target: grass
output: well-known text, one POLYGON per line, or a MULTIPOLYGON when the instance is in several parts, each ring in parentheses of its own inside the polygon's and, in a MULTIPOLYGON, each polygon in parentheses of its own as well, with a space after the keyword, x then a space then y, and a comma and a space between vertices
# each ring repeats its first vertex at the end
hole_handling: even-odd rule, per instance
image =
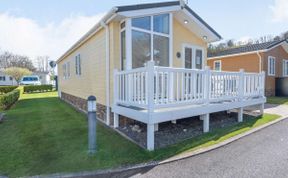
POLYGON ((266 114, 262 117, 246 120, 242 123, 222 129, 217 129, 210 133, 205 134, 159 150, 149 152, 141 148, 127 140, 112 130, 98 123, 97 133, 98 151, 96 155, 91 157, 87 155, 87 127, 86 116, 76 111, 71 107, 57 98, 56 92, 47 92, 49 93, 22 94, 20 101, 7 112, 7 120, 0 124, 0 174, 12 177, 25 176, 63 172, 74 172, 85 171, 116 167, 126 165, 155 160, 161 160, 183 152, 215 144, 231 137, 279 118, 277 115, 270 115, 266 114))
POLYGON ((272 104, 281 104, 288 105, 288 97, 268 97, 267 99, 267 103, 272 104))

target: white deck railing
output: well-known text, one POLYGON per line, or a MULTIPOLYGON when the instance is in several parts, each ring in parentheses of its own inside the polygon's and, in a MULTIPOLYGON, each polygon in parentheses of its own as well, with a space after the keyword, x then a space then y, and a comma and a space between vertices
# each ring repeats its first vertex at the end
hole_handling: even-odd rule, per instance
POLYGON ((154 62, 148 62, 146 67, 125 71, 114 71, 114 100, 115 104, 119 104, 138 107, 150 110, 152 109, 170 107, 194 104, 206 104, 214 102, 241 100, 257 97, 264 97, 264 91, 265 73, 244 73, 243 71, 237 72, 218 72, 207 69, 203 70, 176 68, 154 66, 154 62))

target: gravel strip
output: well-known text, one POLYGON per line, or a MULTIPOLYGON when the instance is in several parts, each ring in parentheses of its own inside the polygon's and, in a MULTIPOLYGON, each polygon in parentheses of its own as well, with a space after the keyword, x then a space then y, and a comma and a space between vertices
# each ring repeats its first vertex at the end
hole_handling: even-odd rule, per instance
MULTIPOLYGON (((159 130, 155 132, 155 148, 161 148, 165 147, 169 145, 175 144, 184 140, 192 138, 203 134, 202 127, 202 121, 197 117, 188 118, 179 120, 177 120, 177 125, 170 122, 159 123, 159 130)), ((146 124, 141 123, 139 122, 134 123, 136 124, 125 126, 120 127, 117 129, 133 140, 141 146, 146 148, 146 124)), ((214 129, 227 127, 232 126, 238 124, 237 120, 238 114, 234 112, 228 114, 225 112, 217 112, 219 113, 214 113, 210 115, 210 131, 213 131, 214 129)), ((255 113, 249 112, 251 113, 245 113, 243 117, 245 122, 246 118, 247 119, 255 117, 259 113, 255 113)))

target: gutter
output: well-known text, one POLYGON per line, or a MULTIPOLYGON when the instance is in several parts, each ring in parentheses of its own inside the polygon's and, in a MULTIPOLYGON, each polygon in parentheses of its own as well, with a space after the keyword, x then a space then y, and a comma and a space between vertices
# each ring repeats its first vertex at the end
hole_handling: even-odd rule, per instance
POLYGON ((262 71, 262 58, 259 51, 257 51, 257 54, 259 58, 259 73, 263 72, 262 71))
POLYGON ((106 33, 105 40, 105 45, 106 45, 105 49, 106 55, 105 53, 106 59, 105 58, 106 64, 106 123, 109 127, 110 123, 110 34, 109 27, 104 21, 100 21, 102 22, 100 23, 103 28, 105 28, 105 35, 106 33))

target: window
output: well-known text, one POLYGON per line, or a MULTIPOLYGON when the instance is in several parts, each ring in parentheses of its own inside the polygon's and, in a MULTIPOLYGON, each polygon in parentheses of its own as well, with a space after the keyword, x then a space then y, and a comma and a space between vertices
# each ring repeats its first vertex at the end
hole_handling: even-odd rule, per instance
POLYGON ((284 77, 288 77, 288 60, 286 59, 284 59, 283 62, 283 75, 284 77))
POLYGON ((275 75, 275 57, 269 56, 268 59, 268 75, 273 76, 275 75))
POLYGON ((81 59, 80 54, 79 54, 75 56, 75 67, 76 75, 81 75, 81 59))
POLYGON ((70 62, 67 62, 67 78, 71 77, 70 76, 70 62))
POLYGON ((153 22, 154 32, 165 33, 165 34, 169 34, 169 14, 161 14, 163 15, 158 15, 153 17, 153 22))
POLYGON ((132 19, 132 27, 141 28, 141 29, 150 30, 151 28, 151 17, 149 16, 145 17, 136 18, 132 19))
POLYGON ((6 77, 4 76, 0 76, 0 81, 6 81, 6 77))
MULTIPOLYGON (((169 45, 170 39, 170 14, 160 14, 162 15, 148 16, 137 18, 133 18, 132 21, 131 31, 132 43, 132 68, 136 68, 143 67, 147 61, 155 61, 155 64, 161 66, 169 66, 169 60, 170 56, 169 52, 170 44, 169 45)), ((122 70, 125 70, 124 66, 126 66, 126 43, 124 42, 126 39, 125 33, 125 29, 121 28, 121 58, 122 70)), ((121 27, 123 26, 121 23, 121 27)))
POLYGON ((125 22, 122 22, 121 25, 121 35, 120 40, 121 46, 120 44, 121 50, 121 70, 126 70, 126 39, 125 22))
POLYGON ((190 69, 192 69, 192 48, 185 48, 185 68, 190 69))
POLYGON ((214 61, 214 70, 217 71, 221 71, 222 69, 221 61, 219 59, 218 61, 214 61))
POLYGON ((143 67, 146 62, 151 60, 151 46, 150 44, 151 40, 151 36, 149 33, 141 32, 133 30, 132 33, 132 67, 135 68, 143 67))
POLYGON ((202 52, 203 54, 202 50, 196 49, 196 55, 195 53, 196 57, 196 60, 195 58, 196 61, 195 60, 196 65, 196 67, 195 65, 196 69, 202 69, 203 63, 203 56, 202 52))
POLYGON ((153 52, 155 64, 159 66, 169 66, 169 60, 166 59, 169 59, 169 38, 164 36, 156 35, 154 35, 154 48, 153 52))
POLYGON ((67 72, 66 69, 67 71, 66 63, 62 65, 63 74, 63 78, 66 79, 67 75, 66 77, 67 72))
POLYGON ((11 82, 13 79, 14 78, 10 76, 9 78, 11 82))

